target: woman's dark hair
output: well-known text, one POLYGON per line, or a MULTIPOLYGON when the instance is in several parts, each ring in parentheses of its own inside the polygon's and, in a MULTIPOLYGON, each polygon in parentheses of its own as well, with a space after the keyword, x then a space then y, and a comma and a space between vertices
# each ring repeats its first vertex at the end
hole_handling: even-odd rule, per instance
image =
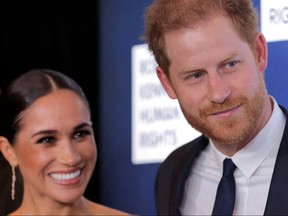
POLYGON ((0 98, 0 136, 6 137, 13 146, 15 137, 21 126, 21 113, 27 109, 34 101, 44 96, 57 89, 68 89, 74 92, 80 96, 89 108, 89 103, 81 87, 71 78, 64 74, 60 72, 48 69, 33 69, 21 75, 13 81, 11 83, 6 89, 2 90, 0 98))

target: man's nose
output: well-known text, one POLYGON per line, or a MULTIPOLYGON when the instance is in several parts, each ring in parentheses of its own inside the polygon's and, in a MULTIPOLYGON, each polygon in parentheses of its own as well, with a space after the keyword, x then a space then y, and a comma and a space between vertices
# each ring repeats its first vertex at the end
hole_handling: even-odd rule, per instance
POLYGON ((231 93, 231 89, 230 89, 228 84, 221 74, 215 71, 215 72, 209 74, 208 87, 208 97, 210 101, 215 103, 222 104, 231 93))

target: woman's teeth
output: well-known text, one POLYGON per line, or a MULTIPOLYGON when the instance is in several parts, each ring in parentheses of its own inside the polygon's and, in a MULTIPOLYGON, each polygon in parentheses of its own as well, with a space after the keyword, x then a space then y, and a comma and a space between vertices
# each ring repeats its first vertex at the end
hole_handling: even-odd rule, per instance
POLYGON ((70 180, 75 178, 79 176, 81 172, 80 171, 80 170, 75 171, 77 172, 69 173, 62 174, 58 173, 54 173, 50 174, 51 177, 56 180, 61 181, 66 180, 70 180))

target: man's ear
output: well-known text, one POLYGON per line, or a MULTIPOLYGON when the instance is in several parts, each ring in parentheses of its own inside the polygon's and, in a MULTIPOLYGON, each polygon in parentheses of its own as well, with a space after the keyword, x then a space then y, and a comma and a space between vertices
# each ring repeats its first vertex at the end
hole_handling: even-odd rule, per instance
POLYGON ((259 70, 262 72, 264 72, 267 66, 268 58, 268 50, 266 40, 263 34, 259 33, 256 36, 256 42, 255 40, 256 46, 256 60, 259 66, 259 70))
POLYGON ((164 89, 168 95, 171 99, 177 99, 177 96, 171 83, 169 79, 165 73, 162 69, 163 68, 158 67, 157 66, 156 71, 158 78, 160 81, 164 89))
POLYGON ((12 167, 16 167, 18 164, 17 158, 15 153, 14 149, 10 143, 7 139, 8 138, 6 138, 2 136, 0 136, 0 149, 2 153, 5 158, 9 163, 12 167))

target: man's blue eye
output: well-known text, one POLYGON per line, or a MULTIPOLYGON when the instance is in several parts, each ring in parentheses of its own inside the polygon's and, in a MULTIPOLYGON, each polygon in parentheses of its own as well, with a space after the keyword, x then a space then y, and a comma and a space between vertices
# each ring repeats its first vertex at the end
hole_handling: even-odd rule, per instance
POLYGON ((228 63, 228 66, 231 67, 235 67, 237 63, 237 61, 232 61, 228 63))
POLYGON ((202 73, 198 72, 199 73, 194 73, 192 77, 195 79, 200 79, 198 78, 202 77, 202 73))

